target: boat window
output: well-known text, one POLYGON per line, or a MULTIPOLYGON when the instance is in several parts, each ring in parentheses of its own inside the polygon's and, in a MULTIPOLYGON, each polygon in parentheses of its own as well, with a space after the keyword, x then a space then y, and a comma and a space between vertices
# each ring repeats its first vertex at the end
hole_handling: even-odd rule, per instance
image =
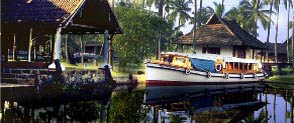
POLYGON ((241 70, 245 69, 243 68, 244 64, 242 63, 240 63, 240 70, 241 70))
POLYGON ((248 66, 249 69, 247 70, 252 70, 252 65, 253 64, 249 63, 249 68, 248 66))
POLYGON ((177 57, 176 60, 178 62, 183 62, 184 63, 185 62, 185 58, 179 57, 177 57))
POLYGON ((234 69, 236 69, 237 71, 238 67, 238 63, 234 63, 234 69))
POLYGON ((233 62, 229 62, 229 70, 233 70, 233 62))

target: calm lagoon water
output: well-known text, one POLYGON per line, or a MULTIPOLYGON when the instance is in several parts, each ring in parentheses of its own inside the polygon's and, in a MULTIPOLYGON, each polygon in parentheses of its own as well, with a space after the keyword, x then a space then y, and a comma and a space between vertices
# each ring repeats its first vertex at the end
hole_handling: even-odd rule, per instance
POLYGON ((172 122, 177 123, 181 122, 206 123, 238 122, 243 123, 263 122, 276 123, 289 123, 293 122, 293 110, 294 98, 293 96, 294 90, 273 89, 260 84, 248 84, 246 85, 200 85, 178 86, 149 86, 142 88, 121 87, 114 89, 111 95, 102 100, 96 100, 78 101, 56 104, 38 104, 34 103, 28 104, 24 104, 16 102, 6 102, 1 108, 1 122, 83 122, 129 122, 167 122, 172 122))

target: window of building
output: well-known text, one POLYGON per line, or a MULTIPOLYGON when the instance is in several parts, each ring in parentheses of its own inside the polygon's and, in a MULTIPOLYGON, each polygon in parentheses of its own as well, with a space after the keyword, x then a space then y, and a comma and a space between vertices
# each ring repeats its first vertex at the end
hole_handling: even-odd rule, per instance
POLYGON ((209 54, 220 54, 220 48, 218 47, 203 47, 202 50, 203 55, 204 54, 208 53, 209 54))

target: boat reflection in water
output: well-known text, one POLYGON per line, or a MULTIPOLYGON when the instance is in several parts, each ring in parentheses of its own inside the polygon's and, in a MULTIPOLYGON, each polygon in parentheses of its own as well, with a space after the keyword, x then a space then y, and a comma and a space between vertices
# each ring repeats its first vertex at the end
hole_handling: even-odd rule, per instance
POLYGON ((237 122, 242 120, 249 115, 252 115, 253 112, 261 108, 267 104, 260 101, 261 97, 258 97, 258 93, 263 92, 264 90, 264 85, 259 83, 254 83, 252 84, 246 84, 224 85, 201 85, 179 86, 147 86, 147 91, 146 95, 145 104, 151 106, 152 110, 150 114, 154 122, 178 122, 182 121, 187 122, 237 122))

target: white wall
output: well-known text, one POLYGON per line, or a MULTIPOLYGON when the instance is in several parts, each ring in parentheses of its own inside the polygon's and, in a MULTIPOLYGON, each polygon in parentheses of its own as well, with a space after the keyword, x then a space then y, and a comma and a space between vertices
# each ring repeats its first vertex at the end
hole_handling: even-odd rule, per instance
POLYGON ((233 50, 232 46, 222 46, 220 50, 220 55, 225 56, 232 57, 233 55, 233 50))
MULTIPOLYGON (((233 50, 232 46, 221 46, 220 49, 220 55, 225 56, 232 57, 232 51, 233 53, 232 48, 233 50)), ((196 53, 198 54, 202 54, 202 48, 207 46, 205 45, 197 45, 196 48, 196 53)), ((220 47, 218 46, 208 46, 211 47, 220 47)))

